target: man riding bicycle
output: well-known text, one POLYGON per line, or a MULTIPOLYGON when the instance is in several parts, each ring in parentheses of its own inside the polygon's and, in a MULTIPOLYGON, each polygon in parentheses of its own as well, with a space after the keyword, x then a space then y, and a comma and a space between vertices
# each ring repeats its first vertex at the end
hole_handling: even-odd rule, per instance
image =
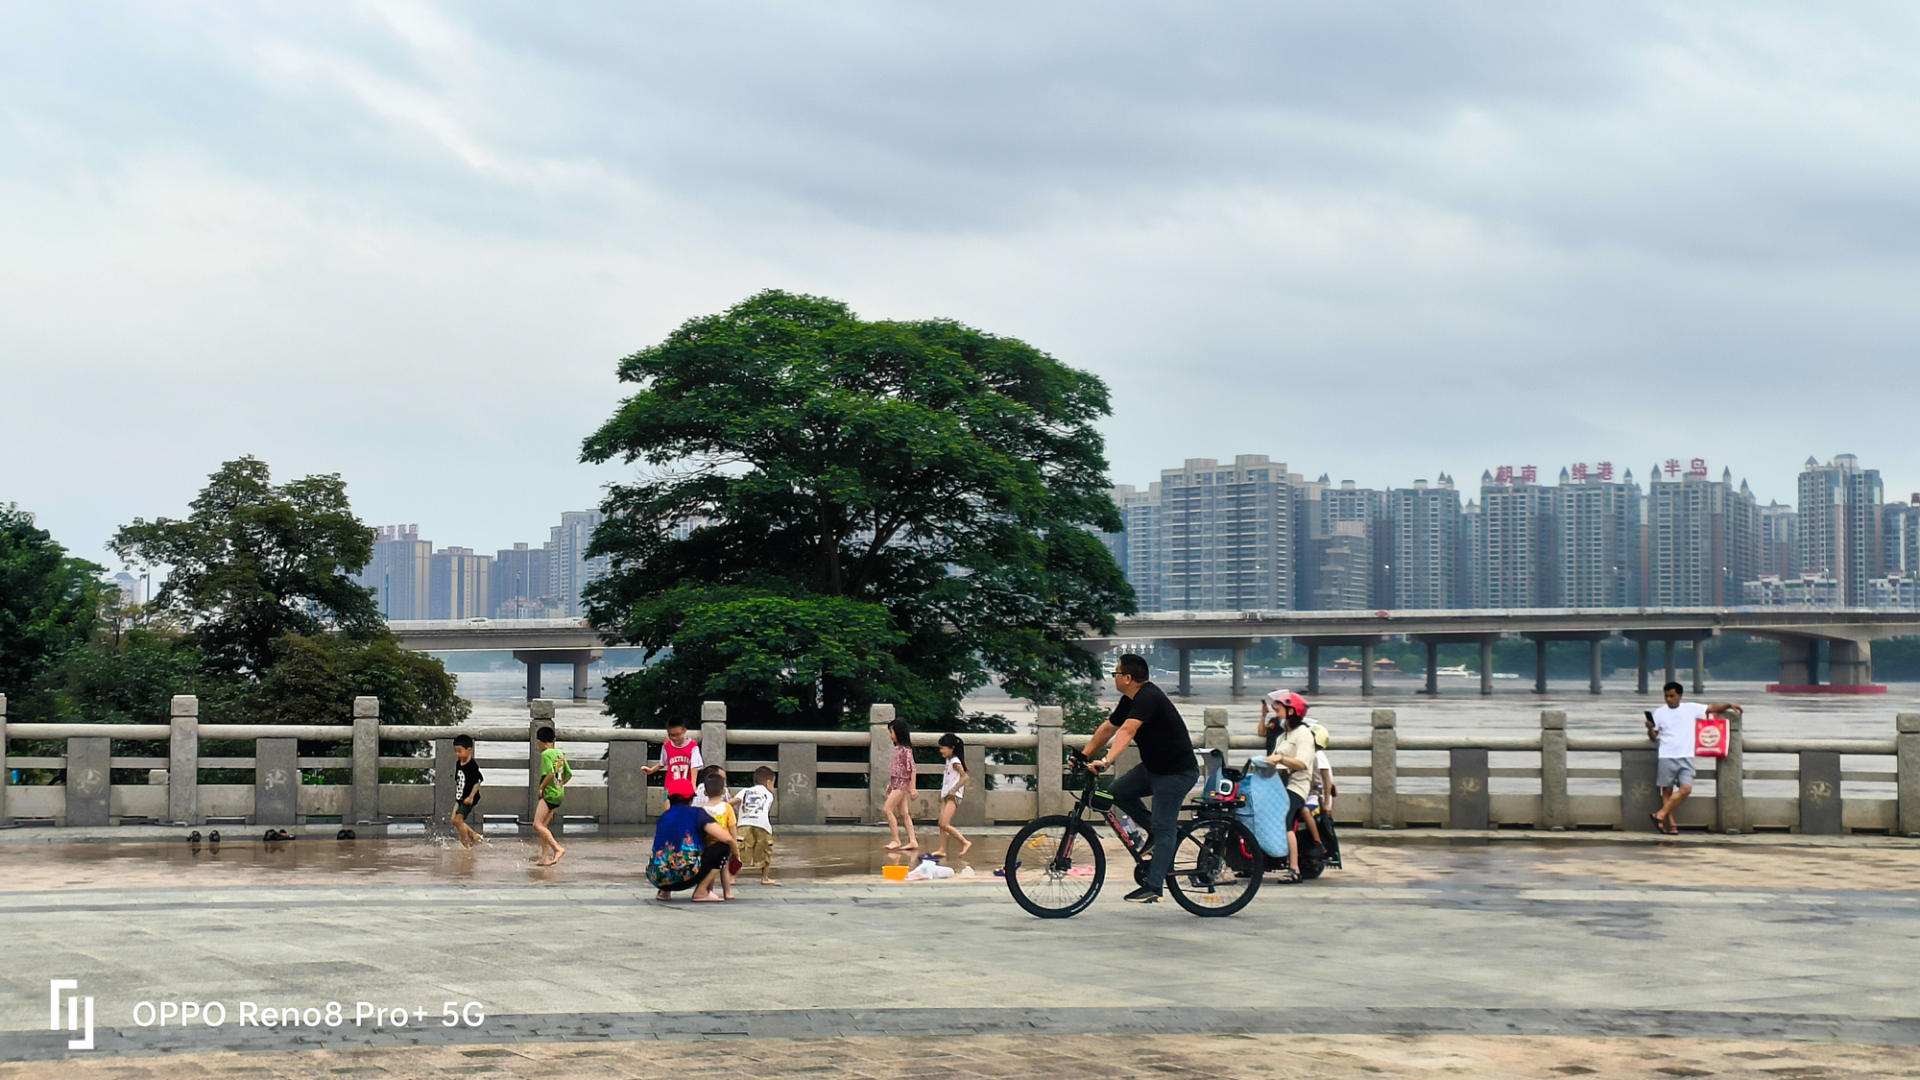
POLYGON ((1152 903, 1161 899, 1165 878, 1173 859, 1179 811, 1199 779, 1199 766, 1185 722, 1166 694, 1149 680, 1149 668, 1142 656, 1127 654, 1120 657, 1111 676, 1122 698, 1085 747, 1089 770, 1098 773, 1112 767, 1114 759, 1132 745, 1139 747, 1141 764, 1115 779, 1110 789, 1116 805, 1134 821, 1149 823, 1151 858, 1143 885, 1123 898, 1131 902, 1152 903), (1151 811, 1141 799, 1144 795, 1152 796, 1151 811), (1095 757, 1106 747, 1104 757, 1095 757))

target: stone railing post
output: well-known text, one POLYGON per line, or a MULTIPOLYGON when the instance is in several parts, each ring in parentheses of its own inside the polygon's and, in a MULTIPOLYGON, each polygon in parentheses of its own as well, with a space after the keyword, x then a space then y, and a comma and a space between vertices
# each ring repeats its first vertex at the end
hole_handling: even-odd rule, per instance
POLYGON ((725 769, 727 762, 727 705, 722 701, 704 701, 701 706, 701 721, 699 742, 703 765, 708 766, 718 765, 725 769))
POLYGON ((986 748, 976 742, 967 742, 962 753, 962 762, 968 777, 965 792, 955 812, 955 824, 962 827, 984 827, 988 822, 986 811, 987 795, 987 763, 986 748))
POLYGON ((1066 800, 1063 782, 1064 758, 1064 708, 1060 706, 1039 706, 1036 710, 1036 747, 1035 766, 1036 816, 1064 811, 1066 800))
MULTIPOLYGON (((530 826, 533 821, 537 804, 540 798, 541 752, 537 736, 540 727, 554 727, 554 702, 550 699, 539 698, 529 701, 528 754, 526 796, 522 821, 530 826)), ((557 816, 551 827, 557 828, 560 823, 557 816)))
POLYGON ((11 824, 11 819, 7 807, 9 782, 11 771, 4 763, 8 752, 6 730, 7 700, 5 694, 0 694, 0 826, 11 824))
POLYGON ((1540 825, 1552 831, 1562 831, 1573 826, 1568 787, 1566 716, 1565 711, 1545 710, 1540 715, 1541 735, 1540 780, 1541 788, 1540 825))
POLYGON ((168 818, 174 825, 197 825, 203 823, 198 800, 198 701, 196 695, 173 696, 170 703, 170 721, 168 787, 168 818))
POLYGON ((1203 725, 1202 747, 1207 750, 1218 749, 1225 755, 1230 749, 1227 725, 1227 710, 1223 707, 1208 707, 1203 710, 1203 725))
POLYGON ((346 818, 356 825, 373 825, 380 820, 379 797, 379 730, 380 706, 378 697, 360 696, 354 698, 352 709, 353 716, 351 752, 352 769, 351 812, 346 818))
POLYGON ((1742 721, 1737 711, 1726 715, 1728 726, 1726 753, 1715 765, 1716 804, 1719 828, 1726 833, 1744 833, 1750 831, 1744 796, 1744 777, 1742 721))
POLYGON ((645 772, 648 755, 648 743, 642 740, 618 740, 607 743, 607 824, 609 828, 641 826, 648 821, 648 778, 645 772))
POLYGON ((1378 829, 1391 829, 1399 824, 1397 808, 1397 752, 1396 715, 1393 709, 1374 709, 1371 716, 1372 732, 1369 825, 1378 829))
POLYGON ((1910 837, 1920 837, 1920 713, 1901 713, 1896 717, 1897 819, 1897 832, 1910 837))
POLYGON ((868 822, 878 823, 884 820, 884 807, 893 748, 888 726, 895 718, 895 707, 889 704, 875 704, 870 707, 870 753, 868 822))

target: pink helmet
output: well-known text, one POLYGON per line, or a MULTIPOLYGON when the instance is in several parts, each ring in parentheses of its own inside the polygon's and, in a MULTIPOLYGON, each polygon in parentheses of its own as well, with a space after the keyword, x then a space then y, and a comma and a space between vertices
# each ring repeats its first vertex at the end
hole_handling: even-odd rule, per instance
POLYGON ((1276 713, 1283 715, 1289 711, 1297 717, 1305 717, 1309 707, 1305 699, 1297 693, 1289 691, 1275 691, 1267 696, 1276 713))

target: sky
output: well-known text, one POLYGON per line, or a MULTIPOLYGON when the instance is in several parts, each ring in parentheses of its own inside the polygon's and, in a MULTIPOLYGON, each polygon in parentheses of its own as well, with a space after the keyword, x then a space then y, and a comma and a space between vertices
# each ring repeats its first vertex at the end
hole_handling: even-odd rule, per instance
POLYGON ((836 297, 867 318, 947 317, 1026 341, 1108 381, 1115 411, 1102 425, 1115 483, 1144 484, 1186 459, 1263 452, 1300 473, 1387 487, 1446 472, 1471 489, 1486 467, 1612 461, 1643 479, 1654 461, 1703 457, 1786 503, 1804 459, 1850 452, 1882 471, 1890 499, 1920 488, 1915 355, 1920 316, 1920 10, 1906 4, 836 4, 180 3, 0 5, 0 503, 17 502, 79 555, 100 559, 113 529, 137 517, 178 516, 222 460, 254 454, 282 478, 338 472, 369 524, 419 523, 424 538, 486 550, 532 540, 628 470, 579 464, 580 442, 618 406, 617 360, 766 287, 836 297))

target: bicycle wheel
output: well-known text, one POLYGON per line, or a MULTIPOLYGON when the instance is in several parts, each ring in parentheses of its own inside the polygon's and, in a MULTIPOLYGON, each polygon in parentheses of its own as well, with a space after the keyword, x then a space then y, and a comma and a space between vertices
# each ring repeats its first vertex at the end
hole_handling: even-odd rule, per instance
POLYGON ((1009 845, 1004 868, 1005 880, 1014 899, 1030 914, 1043 918, 1064 918, 1077 914, 1093 902, 1104 882, 1105 852, 1091 826, 1065 815, 1054 815, 1036 819, 1017 833, 1009 845))
POLYGON ((1257 892, 1265 869, 1265 855, 1249 828, 1237 821, 1210 818, 1190 821, 1179 832, 1172 866, 1165 879, 1175 901, 1190 913, 1210 917, 1232 915, 1248 904, 1257 892))

